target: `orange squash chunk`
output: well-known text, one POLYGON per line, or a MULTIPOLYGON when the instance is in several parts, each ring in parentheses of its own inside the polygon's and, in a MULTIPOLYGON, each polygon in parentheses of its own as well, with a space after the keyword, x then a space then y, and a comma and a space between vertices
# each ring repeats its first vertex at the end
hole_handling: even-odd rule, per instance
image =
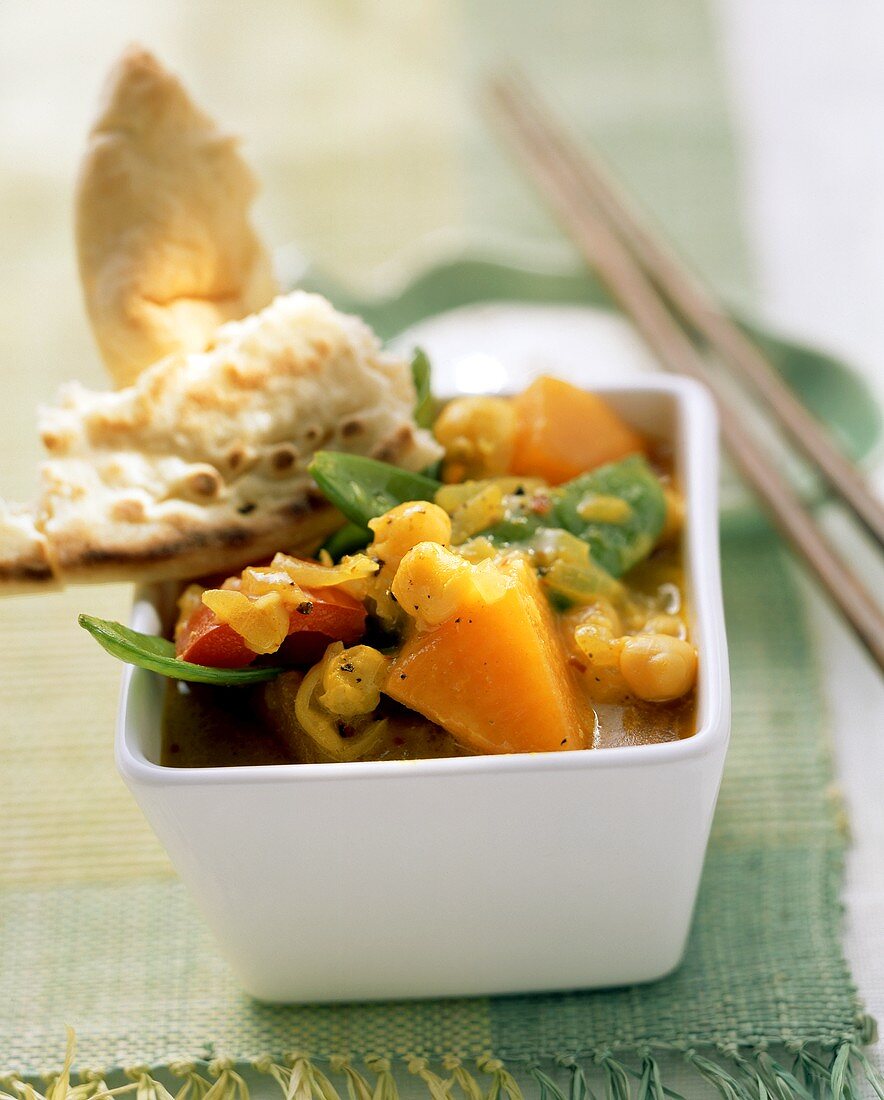
POLYGON ((514 399, 517 427, 511 469, 517 475, 542 477, 552 484, 560 484, 596 467, 646 449, 645 440, 599 397, 561 380, 542 375, 514 399))
POLYGON ((585 748, 587 740, 581 724, 565 656, 552 620, 552 615, 532 568, 521 559, 504 567, 513 584, 493 603, 474 602, 435 628, 411 634, 393 663, 383 690, 389 696, 448 730, 462 745, 479 753, 530 752, 585 748))

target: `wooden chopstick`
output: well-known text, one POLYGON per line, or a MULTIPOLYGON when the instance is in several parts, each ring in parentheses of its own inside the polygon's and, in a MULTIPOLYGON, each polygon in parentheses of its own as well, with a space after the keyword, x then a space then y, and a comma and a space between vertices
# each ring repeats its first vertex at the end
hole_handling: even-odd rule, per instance
POLYGON ((546 132, 559 157, 568 164, 590 200, 619 235, 662 294, 715 351, 734 376, 749 386, 762 401, 767 412, 777 419, 794 444, 850 506, 878 543, 884 546, 884 504, 873 494, 859 470, 836 446, 829 432, 803 405, 749 337, 730 318, 699 279, 678 258, 673 248, 666 244, 610 179, 599 158, 583 151, 568 137, 523 75, 511 73, 500 77, 499 86, 519 98, 520 107, 546 132))
POLYGON ((700 351, 681 327, 627 247, 587 198, 584 177, 570 158, 563 158, 556 142, 518 84, 498 79, 489 85, 489 103, 500 126, 534 182, 580 250, 587 263, 596 271, 666 369, 701 380, 711 392, 719 410, 722 438, 740 472, 757 493, 778 528, 816 574, 881 669, 884 670, 884 615, 867 589, 837 553, 754 435, 743 426, 700 351))

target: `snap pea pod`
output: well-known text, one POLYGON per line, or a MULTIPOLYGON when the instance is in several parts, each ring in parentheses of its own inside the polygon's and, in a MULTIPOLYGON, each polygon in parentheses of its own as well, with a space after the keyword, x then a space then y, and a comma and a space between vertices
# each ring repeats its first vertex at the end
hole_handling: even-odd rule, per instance
MULTIPOLYGON (((430 428, 435 418, 435 404, 431 389, 431 366, 429 358, 422 349, 416 348, 413 353, 411 364, 411 372, 416 394, 414 413, 415 424, 423 428, 430 428)), ((322 549, 326 550, 335 560, 364 548, 371 540, 371 531, 361 523, 348 522, 345 526, 332 534, 323 545, 322 549)), ((432 478, 438 470, 440 463, 436 463, 424 473, 426 477, 432 478)))
POLYGON ((498 546, 519 545, 529 543, 534 535, 542 528, 556 525, 555 518, 550 516, 544 517, 528 513, 510 515, 492 526, 478 533, 477 537, 485 537, 498 546))
POLYGON ((560 487, 556 494, 554 513, 557 524, 589 544, 592 560, 614 577, 620 577, 640 561, 647 557, 656 544, 664 525, 666 510, 665 496, 659 480, 642 455, 633 455, 581 475, 560 487), (623 517, 611 522, 592 517, 586 506, 595 498, 617 498, 629 506, 623 517))
POLYGON ((406 471, 392 465, 362 456, 330 451, 318 451, 308 469, 311 475, 327 499, 340 510, 353 525, 363 529, 367 528, 368 521, 381 515, 398 504, 411 500, 432 501, 441 483, 425 475, 406 471))
POLYGON ((348 521, 344 526, 331 534, 323 544, 321 549, 326 551, 336 562, 346 555, 352 554, 366 547, 371 540, 372 534, 369 529, 352 523, 348 521))
MULTIPOLYGON (((479 534, 499 545, 524 544, 542 527, 559 527, 579 537, 589 546, 593 562, 616 579, 650 554, 658 539, 665 520, 666 506, 661 484, 646 460, 638 454, 576 477, 552 492, 552 508, 544 515, 523 514, 510 516, 479 534), (616 520, 594 519, 584 506, 594 498, 615 498, 628 506, 616 520)), ((359 548, 368 542, 367 522, 407 500, 432 500, 442 483, 425 475, 404 471, 392 465, 360 456, 334 452, 317 452, 309 470, 326 497, 343 512, 351 523, 335 536, 333 546, 326 547, 333 556, 359 548)))
POLYGON ((621 576, 649 554, 657 542, 665 519, 665 498, 658 478, 642 456, 634 455, 583 474, 552 491, 551 509, 542 516, 528 513, 509 516, 480 534, 498 545, 524 544, 529 542, 541 528, 560 528, 578 537, 589 546, 593 563, 614 578, 621 576), (599 497, 622 502, 627 506, 616 519, 587 518, 586 505, 599 497))
POLYGON ((172 679, 223 686, 245 685, 275 679, 284 669, 276 667, 250 667, 238 669, 221 669, 176 659, 174 643, 164 638, 141 633, 119 623, 81 614, 78 618, 79 625, 89 632, 106 651, 124 662, 138 666, 172 679))

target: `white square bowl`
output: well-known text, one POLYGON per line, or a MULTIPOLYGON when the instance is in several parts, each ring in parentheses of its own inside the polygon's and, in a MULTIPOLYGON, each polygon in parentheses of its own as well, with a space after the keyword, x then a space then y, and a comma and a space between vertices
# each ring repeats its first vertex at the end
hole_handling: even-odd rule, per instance
MULTIPOLYGON (((594 388, 640 430, 671 443, 687 503, 685 550, 693 637, 699 653, 698 723, 695 735, 679 742, 595 750, 431 760, 180 769, 158 765, 163 691, 161 678, 136 668, 125 673, 116 741, 117 766, 216 936, 220 948, 248 993, 267 1001, 325 1001, 467 995, 610 986, 658 979, 679 965, 687 938, 729 737, 730 700, 718 552, 717 437, 714 407, 703 388, 687 380, 658 377, 627 385, 594 388)), ((132 623, 139 630, 159 629, 158 591, 137 599, 132 623)))

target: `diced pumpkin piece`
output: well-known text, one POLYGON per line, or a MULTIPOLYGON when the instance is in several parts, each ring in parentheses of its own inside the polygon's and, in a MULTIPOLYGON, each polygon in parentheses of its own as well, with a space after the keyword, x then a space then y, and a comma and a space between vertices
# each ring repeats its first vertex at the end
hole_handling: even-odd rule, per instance
POLYGON ((516 474, 539 476, 554 484, 560 484, 596 467, 622 458, 629 454, 646 450, 645 440, 622 419, 602 398, 558 379, 542 375, 513 399, 517 418, 517 429, 510 471, 516 474))
POLYGON ((394 699, 447 729, 463 746, 480 753, 530 752, 585 748, 587 743, 565 658, 548 605, 532 568, 522 558, 501 566, 510 582, 501 596, 491 603, 473 600, 459 613, 429 630, 413 629, 391 667, 383 690, 394 699))

